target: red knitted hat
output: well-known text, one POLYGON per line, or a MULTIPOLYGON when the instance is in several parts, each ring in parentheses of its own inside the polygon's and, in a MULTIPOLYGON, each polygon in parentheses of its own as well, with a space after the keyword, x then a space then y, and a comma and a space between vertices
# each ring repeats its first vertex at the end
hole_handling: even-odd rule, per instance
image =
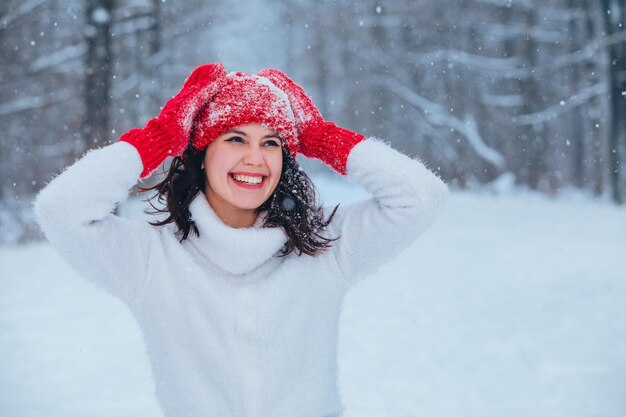
POLYGON ((298 147, 298 138, 296 130, 296 123, 292 108, 287 95, 267 78, 256 74, 248 74, 240 72, 232 72, 227 75, 226 84, 198 113, 195 119, 192 136, 192 146, 199 150, 205 149, 212 140, 233 127, 249 123, 260 123, 268 128, 273 129, 281 136, 285 148, 295 157, 298 147))

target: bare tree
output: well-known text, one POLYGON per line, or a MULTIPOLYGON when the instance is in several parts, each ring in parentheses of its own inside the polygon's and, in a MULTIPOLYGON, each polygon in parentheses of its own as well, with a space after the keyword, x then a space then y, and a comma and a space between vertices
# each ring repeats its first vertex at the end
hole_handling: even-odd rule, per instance
POLYGON ((112 74, 112 44, 111 34, 112 16, 115 5, 113 0, 88 0, 85 15, 86 24, 84 32, 87 46, 87 52, 85 58, 85 87, 84 91, 85 115, 83 126, 83 132, 86 148, 107 143, 110 139, 110 118, 109 113, 110 109, 112 74))
MULTIPOLYGON (((610 60, 608 79, 609 79, 609 97, 611 113, 608 140, 609 177, 611 183, 612 197, 615 202, 622 204, 624 200, 624 191, 622 187, 620 156, 624 152, 623 148, 626 141, 626 39, 619 42, 611 42, 608 48, 610 60)), ((618 35, 626 33, 626 15, 626 0, 601 0, 602 5, 605 12, 604 24, 607 37, 621 39, 618 35)))

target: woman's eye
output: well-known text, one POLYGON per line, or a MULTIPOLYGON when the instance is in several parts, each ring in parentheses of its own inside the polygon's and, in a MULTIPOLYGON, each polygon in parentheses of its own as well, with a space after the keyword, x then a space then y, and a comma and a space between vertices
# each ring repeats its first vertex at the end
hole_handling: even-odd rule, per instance
POLYGON ((280 146, 280 145, 277 141, 273 140, 270 140, 264 143, 268 146, 280 146))
POLYGON ((226 141, 231 142, 243 142, 243 139, 240 137, 237 136, 233 137, 226 139, 226 141))

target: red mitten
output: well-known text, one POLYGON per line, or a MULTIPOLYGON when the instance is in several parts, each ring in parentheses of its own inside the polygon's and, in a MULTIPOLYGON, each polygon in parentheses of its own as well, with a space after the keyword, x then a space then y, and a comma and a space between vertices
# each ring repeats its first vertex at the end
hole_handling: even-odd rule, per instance
POLYGON ((143 165, 142 179, 148 176, 169 156, 180 156, 187 146, 189 141, 194 118, 199 109, 217 93, 226 84, 226 72, 222 63, 211 63, 197 67, 188 77, 179 93, 167 101, 158 116, 149 120, 144 128, 131 129, 120 137, 119 141, 125 141, 133 145, 139 152, 143 165))
POLYGON ((364 135, 336 126, 333 122, 325 121, 318 110, 303 89, 285 74, 277 69, 269 68, 260 71, 258 75, 265 77, 287 94, 296 119, 296 127, 299 138, 299 151, 306 157, 319 159, 341 174, 346 175, 347 158, 352 148, 358 143, 365 139, 364 135))

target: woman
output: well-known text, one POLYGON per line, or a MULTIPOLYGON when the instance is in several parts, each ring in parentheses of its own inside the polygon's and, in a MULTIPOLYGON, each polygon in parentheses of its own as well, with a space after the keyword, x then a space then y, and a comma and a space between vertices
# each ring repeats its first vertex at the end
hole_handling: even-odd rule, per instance
POLYGON ((341 304, 346 291, 413 242, 441 209, 448 195, 447 186, 421 163, 394 150, 378 139, 365 137, 324 120, 302 88, 277 69, 265 69, 256 74, 226 73, 221 63, 201 65, 189 77, 181 90, 146 127, 125 132, 117 143, 90 152, 47 185, 34 203, 37 217, 48 239, 80 273, 126 303, 141 326, 152 367, 157 396, 165 416, 258 417, 321 417, 343 413, 337 382, 336 350, 341 304), (312 185, 294 161, 297 153, 323 161, 337 172, 359 182, 374 198, 328 212, 316 206, 312 185), (169 156, 175 156, 166 180, 154 187, 165 204, 167 217, 153 224, 118 217, 110 213, 139 179, 148 177, 169 156))

